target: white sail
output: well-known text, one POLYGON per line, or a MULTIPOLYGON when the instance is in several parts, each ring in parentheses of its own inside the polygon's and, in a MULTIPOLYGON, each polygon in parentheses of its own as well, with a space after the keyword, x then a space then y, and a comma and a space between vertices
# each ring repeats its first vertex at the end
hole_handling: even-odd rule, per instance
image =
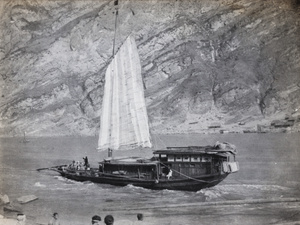
POLYGON ((129 36, 123 44, 106 70, 105 79, 104 95, 103 99, 98 147, 98 149, 108 149, 108 148, 116 150, 122 147, 151 147, 151 145, 146 107, 144 96, 144 91, 141 73, 141 66, 135 41, 133 37, 129 36))

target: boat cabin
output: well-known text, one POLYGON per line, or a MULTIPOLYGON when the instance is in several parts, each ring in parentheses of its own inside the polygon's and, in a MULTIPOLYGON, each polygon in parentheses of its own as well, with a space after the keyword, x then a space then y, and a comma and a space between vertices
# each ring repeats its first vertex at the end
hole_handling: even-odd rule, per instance
POLYGON ((190 146, 188 147, 168 147, 167 149, 154 151, 154 156, 150 159, 135 157, 124 157, 114 158, 110 157, 105 159, 103 162, 99 163, 99 171, 114 176, 123 176, 147 180, 167 178, 165 179, 183 179, 187 177, 197 177, 213 175, 219 175, 238 171, 238 165, 235 161, 235 152, 231 150, 217 149, 212 146, 190 146))
POLYGON ((158 169, 162 175, 166 174, 169 170, 176 171, 172 173, 172 177, 175 178, 193 177, 209 175, 217 175, 227 173, 236 172, 238 169, 238 165, 235 161, 235 156, 232 151, 224 150, 218 150, 211 146, 190 146, 188 147, 169 147, 165 150, 158 150, 154 152, 155 158, 157 160, 160 162, 158 169))
POLYGON ((136 178, 148 180, 155 179, 157 176, 157 170, 159 162, 157 161, 153 161, 148 159, 136 157, 122 157, 124 158, 118 157, 114 158, 110 157, 106 158, 103 162, 99 163, 99 171, 101 172, 105 172, 106 174, 110 174, 119 176, 121 175, 132 178, 136 178))

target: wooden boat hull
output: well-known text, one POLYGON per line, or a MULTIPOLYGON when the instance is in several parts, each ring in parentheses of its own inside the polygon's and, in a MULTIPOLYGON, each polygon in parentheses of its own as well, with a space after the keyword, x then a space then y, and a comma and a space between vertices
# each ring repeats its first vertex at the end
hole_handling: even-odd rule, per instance
POLYGON ((153 153, 155 157, 148 159, 137 157, 123 157, 115 158, 109 157, 100 162, 98 168, 89 168, 87 161, 83 164, 73 162, 71 165, 64 165, 48 168, 60 173, 62 176, 72 180, 84 182, 84 181, 121 186, 131 185, 150 189, 159 190, 163 189, 189 191, 198 191, 204 188, 208 188, 216 185, 226 178, 229 174, 237 172, 239 168, 238 162, 235 161, 235 153, 231 148, 228 150, 222 148, 221 150, 211 146, 193 146, 189 147, 171 147, 164 150, 158 150, 153 153))
POLYGON ((158 180, 150 179, 152 180, 146 180, 135 178, 126 177, 126 176, 108 174, 104 173, 99 173, 99 175, 90 175, 89 171, 88 173, 84 171, 80 172, 79 171, 73 172, 66 171, 61 168, 56 168, 55 171, 59 172, 62 176, 72 180, 83 182, 86 181, 90 181, 94 183, 111 184, 111 185, 122 186, 130 185, 156 190, 168 189, 170 190, 193 191, 198 191, 204 188, 212 187, 216 185, 226 178, 229 174, 221 174, 200 176, 187 179, 174 179, 170 178, 170 179, 165 178, 158 180))

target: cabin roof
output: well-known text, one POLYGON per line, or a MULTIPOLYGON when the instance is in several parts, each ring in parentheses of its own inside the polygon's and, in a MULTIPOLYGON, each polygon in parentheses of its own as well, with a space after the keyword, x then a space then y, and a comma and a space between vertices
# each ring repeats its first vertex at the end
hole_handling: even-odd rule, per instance
POLYGON ((104 158, 104 162, 109 162, 113 164, 122 164, 139 165, 155 165, 159 162, 157 161, 152 161, 148 159, 140 157, 109 157, 105 159, 104 158))
POLYGON ((236 150, 232 149, 218 149, 213 146, 190 146, 186 147, 167 147, 167 149, 163 150, 157 150, 153 152, 154 154, 179 155, 190 155, 209 154, 217 154, 223 156, 224 156, 229 153, 232 154, 236 154, 236 150))

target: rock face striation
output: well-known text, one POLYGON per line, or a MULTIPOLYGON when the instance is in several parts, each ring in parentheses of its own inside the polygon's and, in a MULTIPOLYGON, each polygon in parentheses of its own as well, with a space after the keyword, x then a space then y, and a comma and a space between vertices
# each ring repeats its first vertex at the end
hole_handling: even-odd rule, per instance
POLYGON ((183 0, 172 1, 148 0, 119 0, 117 23, 115 23, 115 10, 114 1, 82 1, 60 0, 54 1, 32 0, 3 0, 0 4, 0 28, 1 32, 0 55, 0 96, 0 135, 31 135, 35 136, 48 135, 97 135, 103 93, 105 69, 112 57, 114 34, 116 37, 114 46, 117 50, 128 35, 133 35, 137 41, 142 66, 147 106, 152 131, 158 133, 203 132, 211 123, 234 129, 236 124, 253 124, 262 120, 270 121, 286 114, 295 113, 300 106, 300 2, 296 0, 262 1, 231 0, 217 1, 205 0, 201 1, 183 0))

